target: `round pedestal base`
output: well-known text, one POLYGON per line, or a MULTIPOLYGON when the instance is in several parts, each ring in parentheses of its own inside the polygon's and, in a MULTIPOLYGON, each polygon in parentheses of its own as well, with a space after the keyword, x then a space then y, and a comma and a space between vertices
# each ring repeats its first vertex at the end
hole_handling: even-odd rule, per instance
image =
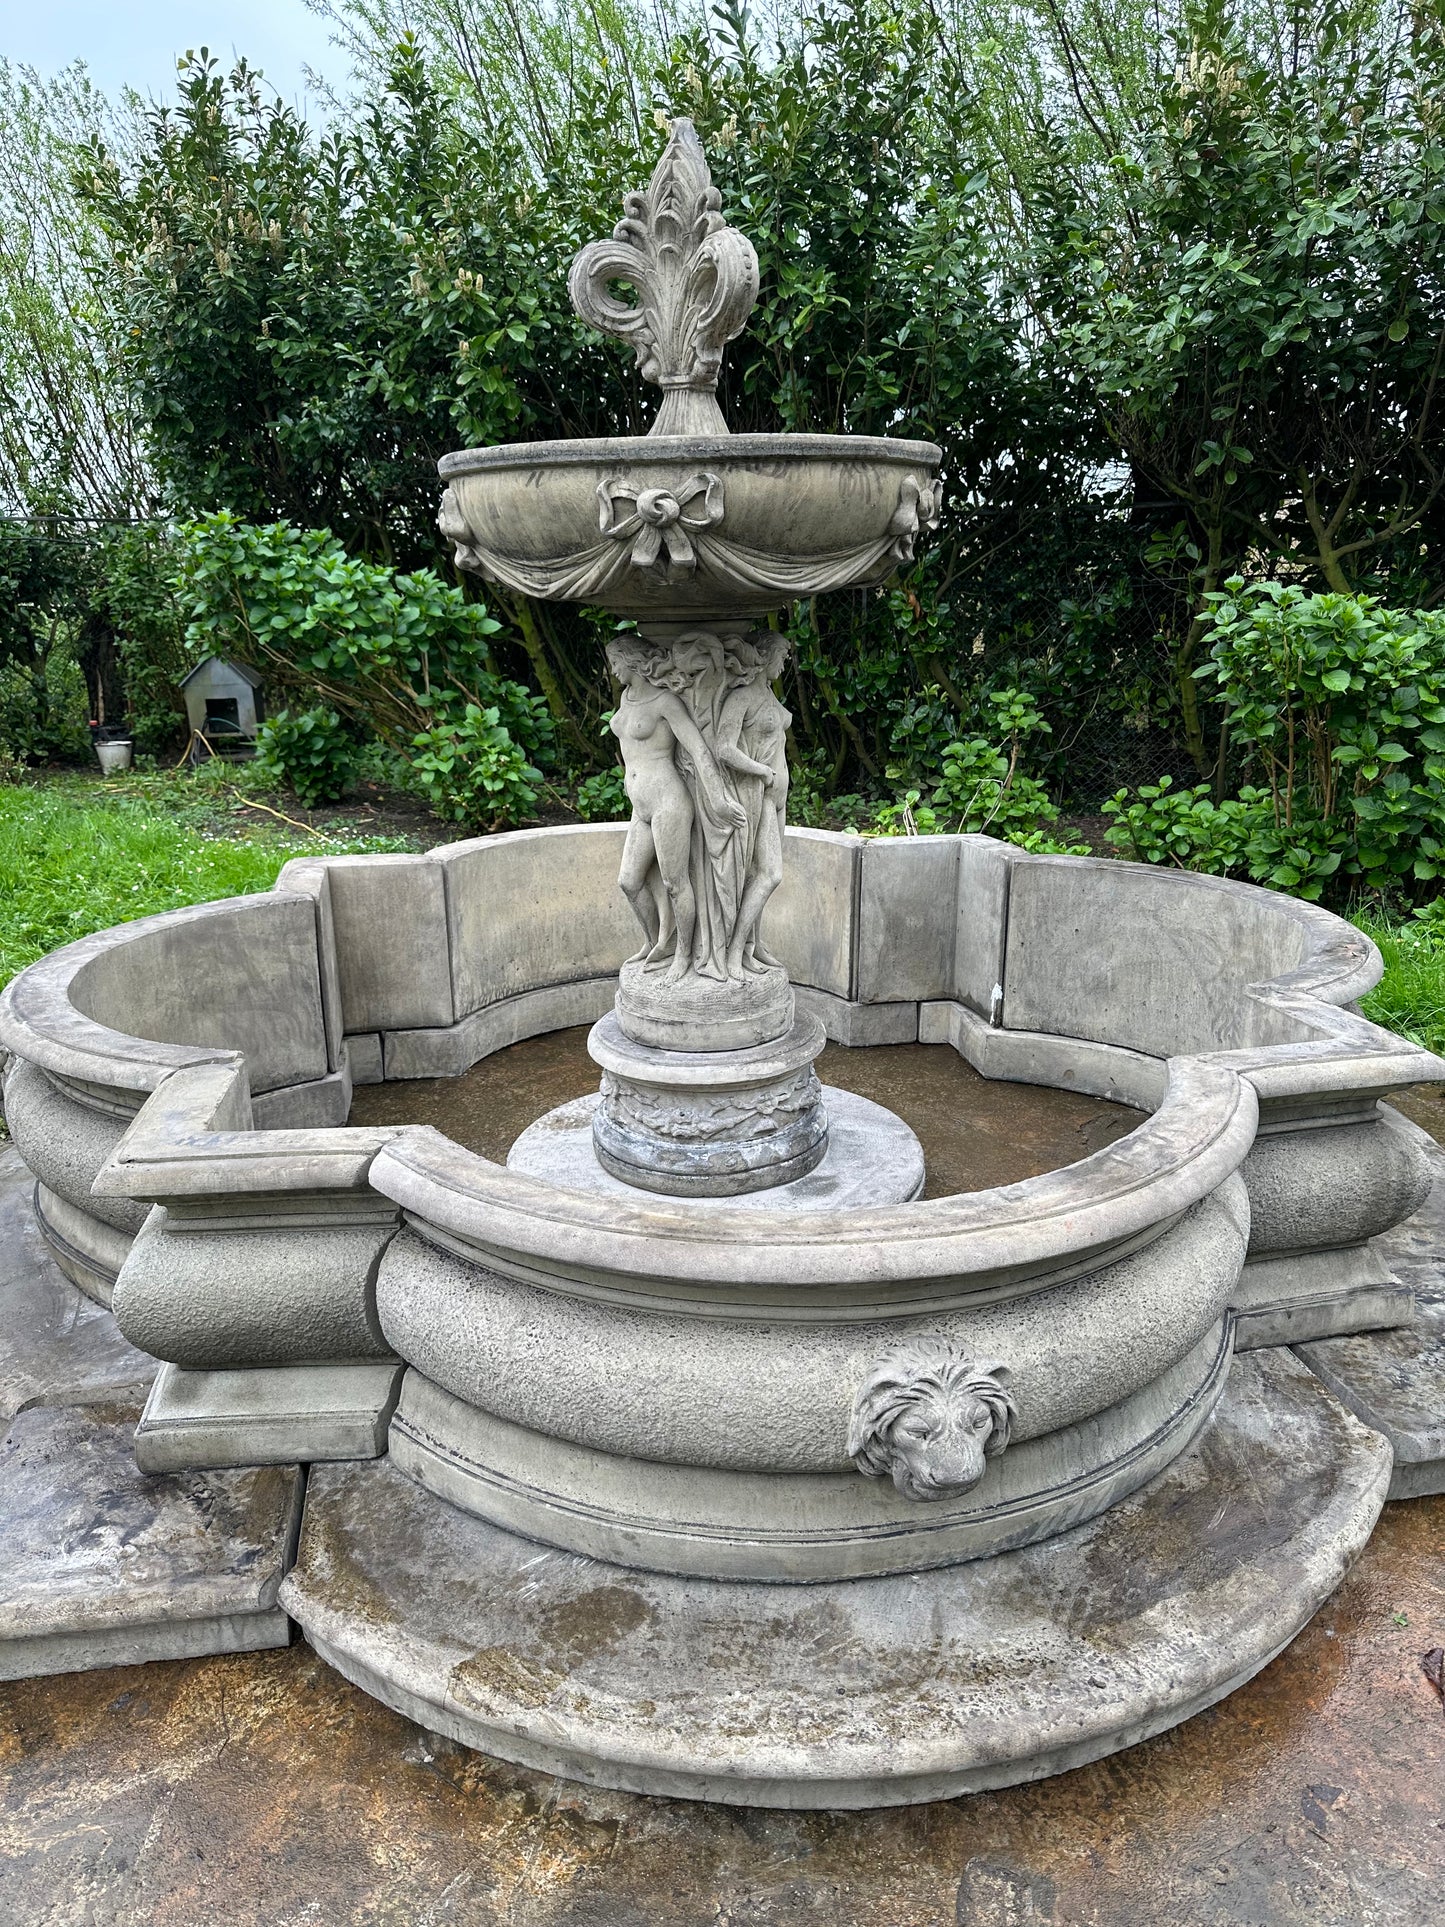
MULTIPOLYGON (((698 1206, 725 1214, 751 1210, 863 1209, 909 1202, 921 1195, 925 1177, 922 1147, 912 1129, 893 1113, 868 1099, 830 1087, 819 1087, 829 1129, 824 1155, 808 1173, 788 1183, 734 1195, 696 1198, 698 1206)), ((636 1187, 611 1173, 597 1160, 592 1125, 601 1098, 594 1093, 550 1111, 519 1136, 507 1156, 507 1167, 560 1188, 636 1200, 636 1187)))
POLYGON ((816 1017, 801 1017, 779 1038, 747 1048, 728 1051, 661 1049, 627 1036, 616 1016, 608 1016, 592 1027, 588 1051, 603 1071, 601 1097, 591 1125, 597 1160, 608 1172, 635 1188, 681 1197, 721 1197, 775 1188, 802 1178, 823 1160, 829 1124, 813 1064, 826 1040, 816 1017))
POLYGON ((636 1042, 663 1050, 687 1052, 734 1051, 768 1043, 789 1033, 795 1021, 794 995, 786 971, 775 965, 760 973, 747 972, 739 981, 723 981, 691 974, 670 984, 665 971, 630 961, 622 966, 614 1010, 623 1033, 636 1042))
POLYGON ((789 1808, 858 1808, 934 1800, 1044 1777, 1094 1760, 1168 1728, 1233 1691, 1283 1648, 1337 1586, 1377 1520, 1390 1475, 1390 1446, 1348 1414, 1287 1350, 1239 1357, 1212 1424, 1161 1476, 1095 1520, 1045 1543, 933 1572, 801 1587, 669 1578, 549 1550, 464 1514, 413 1484, 385 1461, 312 1467, 298 1560, 279 1597, 317 1651, 354 1682, 409 1718, 486 1753, 602 1786, 675 1797, 789 1808))

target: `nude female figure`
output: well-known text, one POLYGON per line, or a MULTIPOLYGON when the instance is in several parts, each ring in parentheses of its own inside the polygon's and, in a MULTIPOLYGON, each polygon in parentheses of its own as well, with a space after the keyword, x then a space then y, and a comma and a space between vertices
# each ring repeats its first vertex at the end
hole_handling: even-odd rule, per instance
POLYGON ((691 970, 697 904, 688 872, 695 810, 691 796, 675 760, 679 745, 687 753, 717 812, 739 830, 747 826, 745 808, 727 793, 717 763, 679 695, 650 681, 647 670, 654 653, 643 644, 620 638, 607 648, 608 659, 624 693, 610 724, 621 745, 627 794, 634 810, 626 838, 619 882, 648 939, 634 959, 650 970, 663 967, 670 934, 676 933, 667 983, 677 982, 691 970))
POLYGON ((792 718, 771 689, 786 663, 788 644, 784 637, 771 635, 759 644, 738 641, 731 650, 736 680, 723 705, 718 728, 718 762, 738 773, 740 794, 748 814, 751 839, 746 884, 727 955, 728 975, 739 980, 745 968, 759 972, 778 963, 757 941, 757 928, 765 905, 781 881, 783 872, 783 831, 789 783, 785 737, 792 718))

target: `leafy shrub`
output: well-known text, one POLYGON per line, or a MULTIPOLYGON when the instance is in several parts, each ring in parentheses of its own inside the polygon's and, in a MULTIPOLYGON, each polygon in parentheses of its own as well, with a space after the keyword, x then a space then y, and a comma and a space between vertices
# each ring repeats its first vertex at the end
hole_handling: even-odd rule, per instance
POLYGON ((1364 888, 1433 896, 1445 866, 1445 612, 1390 610, 1368 595, 1313 594, 1273 582, 1247 587, 1236 578, 1210 600, 1211 659, 1197 674, 1215 685, 1234 751, 1255 780, 1216 804, 1207 785, 1176 791, 1166 778, 1131 795, 1122 789, 1104 809, 1115 820, 1108 837, 1140 860, 1239 876, 1314 899, 1364 888))
POLYGON ((578 813, 586 822, 626 820, 630 813, 631 806, 626 794, 623 771, 618 766, 587 776, 577 787, 574 799, 578 813))
POLYGON ((260 528, 220 512, 181 530, 180 593, 190 621, 186 641, 196 655, 219 649, 261 668, 272 678, 322 701, 355 734, 374 733, 385 745, 408 756, 420 787, 441 815, 474 826, 483 820, 510 821, 535 800, 533 760, 549 759, 554 736, 546 704, 523 685, 497 675, 490 656, 491 639, 501 626, 483 607, 427 569, 407 574, 351 557, 326 530, 299 530, 283 522, 260 528))
POLYGON ((299 712, 284 710, 263 724, 258 737, 255 764, 259 774, 286 782, 305 807, 340 801, 355 780, 359 750, 354 734, 331 708, 319 707, 299 712))
POLYGON ((509 826, 527 815, 535 804, 542 779, 501 721, 498 708, 469 704, 461 717, 452 717, 413 738, 412 774, 438 814, 479 833, 509 826))
POLYGON ((941 750, 941 771, 927 803, 915 787, 875 811, 873 826, 880 834, 925 834, 937 832, 987 832, 1016 842, 1030 835, 1043 835, 1059 816, 1042 783, 1019 768, 1026 742, 1051 733, 1032 696, 1014 687, 989 692, 981 706, 989 732, 949 742, 941 750))

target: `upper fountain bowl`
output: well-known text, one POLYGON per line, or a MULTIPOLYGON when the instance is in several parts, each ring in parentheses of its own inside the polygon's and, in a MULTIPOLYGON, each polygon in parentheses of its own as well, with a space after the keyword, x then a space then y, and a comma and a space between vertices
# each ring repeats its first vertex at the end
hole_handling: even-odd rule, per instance
POLYGON ((796 598, 878 582, 913 559, 915 540, 937 521, 936 477, 942 452, 935 444, 878 437, 723 433, 541 442, 459 451, 439 463, 447 486, 439 521, 460 566, 527 596, 592 605, 632 619, 675 622, 762 617, 796 598))

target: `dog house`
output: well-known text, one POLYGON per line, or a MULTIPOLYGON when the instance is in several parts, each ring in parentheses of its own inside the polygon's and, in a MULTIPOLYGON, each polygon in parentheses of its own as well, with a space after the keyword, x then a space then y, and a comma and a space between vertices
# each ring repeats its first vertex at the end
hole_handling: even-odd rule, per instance
POLYGON ((220 656, 208 656, 189 672, 180 685, 184 695, 192 738, 203 737, 216 752, 250 751, 265 719, 262 677, 249 667, 220 656))

